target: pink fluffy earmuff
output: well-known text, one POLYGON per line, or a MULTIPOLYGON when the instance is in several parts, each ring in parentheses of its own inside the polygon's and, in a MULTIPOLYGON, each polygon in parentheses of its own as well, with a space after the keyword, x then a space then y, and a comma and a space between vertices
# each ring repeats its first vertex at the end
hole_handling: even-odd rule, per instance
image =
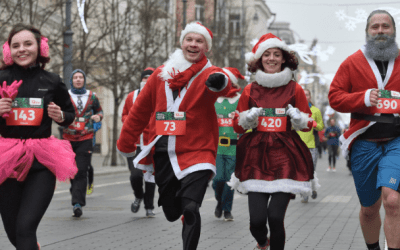
MULTIPOLYGON (((6 65, 11 65, 14 63, 12 58, 11 56, 11 52, 10 47, 8 41, 6 41, 3 45, 3 59, 6 65)), ((49 55, 49 51, 48 38, 41 36, 40 51, 40 55, 44 57, 48 57, 49 55)))

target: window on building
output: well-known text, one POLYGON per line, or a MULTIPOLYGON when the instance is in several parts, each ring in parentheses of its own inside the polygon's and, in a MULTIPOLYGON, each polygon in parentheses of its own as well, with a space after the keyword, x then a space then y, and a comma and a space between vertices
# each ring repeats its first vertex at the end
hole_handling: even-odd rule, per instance
POLYGON ((241 35, 241 19, 240 14, 229 14, 229 32, 231 36, 236 37, 241 35))
POLYGON ((196 0, 195 7, 195 17, 196 21, 200 21, 200 22, 204 23, 204 8, 205 0, 196 0))

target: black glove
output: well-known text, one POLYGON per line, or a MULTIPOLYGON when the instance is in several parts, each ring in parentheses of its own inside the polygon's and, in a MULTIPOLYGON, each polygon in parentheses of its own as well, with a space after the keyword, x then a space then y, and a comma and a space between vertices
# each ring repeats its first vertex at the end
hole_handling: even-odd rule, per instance
POLYGON ((225 81, 225 75, 221 73, 214 73, 209 76, 205 84, 206 84, 207 87, 216 89, 217 90, 221 90, 224 85, 225 81))

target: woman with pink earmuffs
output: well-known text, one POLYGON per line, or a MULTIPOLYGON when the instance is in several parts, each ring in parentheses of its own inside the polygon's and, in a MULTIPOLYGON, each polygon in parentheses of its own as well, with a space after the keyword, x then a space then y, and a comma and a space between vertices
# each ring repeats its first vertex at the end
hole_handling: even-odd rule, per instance
POLYGON ((3 58, 0 69, 0 212, 5 230, 10 241, 18 250, 33 249, 40 249, 36 235, 37 228, 52 199, 55 188, 56 180, 65 181, 73 178, 77 172, 75 160, 75 155, 69 142, 57 139, 51 135, 51 126, 53 121, 62 126, 67 126, 74 121, 75 113, 66 87, 59 76, 43 69, 50 60, 49 53, 48 39, 42 35, 39 30, 30 25, 18 24, 11 29, 7 40, 3 46, 3 58))

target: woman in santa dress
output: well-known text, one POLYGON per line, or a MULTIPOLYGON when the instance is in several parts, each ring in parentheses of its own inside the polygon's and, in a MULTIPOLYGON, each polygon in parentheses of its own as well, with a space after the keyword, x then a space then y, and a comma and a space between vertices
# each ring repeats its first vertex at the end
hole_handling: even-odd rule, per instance
POLYGON ((270 33, 262 36, 251 52, 246 54, 246 61, 249 66, 249 71, 255 73, 255 81, 245 87, 239 100, 234 121, 234 129, 238 133, 246 133, 238 140, 237 149, 237 165, 229 185, 242 193, 248 194, 250 221, 250 230, 257 243, 255 249, 284 249, 285 239, 284 219, 289 200, 296 194, 311 194, 311 186, 310 181, 313 177, 313 164, 310 152, 295 130, 308 131, 312 128, 311 112, 302 87, 293 80, 293 70, 297 69, 298 62, 294 53, 277 37, 270 33), (267 220, 270 228, 270 237, 268 237, 267 220), (244 132, 251 129, 249 133, 244 132))

